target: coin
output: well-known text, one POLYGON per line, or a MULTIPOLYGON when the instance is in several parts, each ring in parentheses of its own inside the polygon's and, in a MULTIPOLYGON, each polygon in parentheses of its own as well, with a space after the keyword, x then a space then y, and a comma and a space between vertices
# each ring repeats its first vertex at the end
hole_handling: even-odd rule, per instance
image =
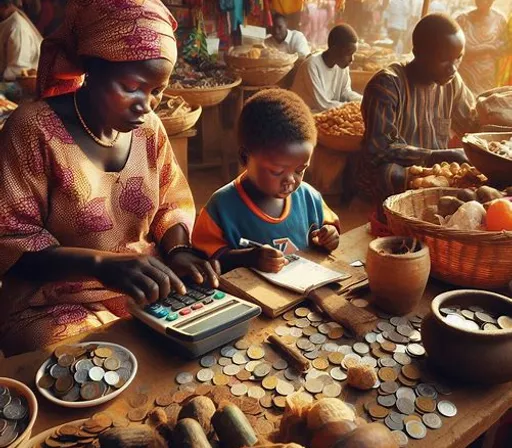
POLYGON ((338 381, 343 381, 347 379, 347 375, 346 373, 342 371, 340 367, 333 367, 335 368, 331 369, 329 373, 332 378, 338 381))
POLYGON ((263 379, 262 384, 263 388, 267 390, 274 390, 276 387, 278 383, 278 378, 274 376, 268 376, 263 379))
POLYGON ((424 347, 419 344, 415 343, 414 343, 407 345, 407 353, 413 356, 420 357, 424 355, 425 355, 425 351, 424 347))
POLYGON ((115 386, 119 381, 120 379, 118 374, 114 371, 109 371, 105 373, 104 378, 105 382, 109 385, 111 386, 115 386))
POLYGON ((249 361, 249 360, 245 354, 238 352, 233 356, 232 361, 233 363, 239 365, 243 365, 248 363, 249 361))
POLYGON ((115 371, 119 369, 121 365, 121 363, 119 359, 115 357, 111 356, 113 357, 106 358, 104 361, 103 366, 106 370, 115 371))
POLYGON ((28 413, 28 408, 20 403, 11 402, 11 403, 5 406, 2 411, 3 413, 3 417, 9 420, 16 420, 16 421, 24 419, 28 413))
POLYGON ((100 397, 102 392, 101 391, 101 387, 100 389, 99 383, 88 381, 81 385, 80 391, 80 395, 83 399, 87 401, 95 399, 100 397))
POLYGON ((291 328, 290 331, 289 335, 283 337, 283 341, 286 341, 288 337, 289 338, 299 338, 303 335, 303 331, 299 328, 291 328))
POLYGON ((319 334, 316 328, 312 326, 310 326, 303 329, 302 332, 303 335, 309 337, 315 334, 319 334))
POLYGON ((260 360, 251 360, 253 361, 249 361, 245 366, 245 370, 252 373, 254 370, 261 362, 260 360))
POLYGON ((241 383, 240 384, 236 384, 231 387, 231 393, 235 396, 242 396, 246 395, 248 391, 248 387, 245 384, 241 383))
POLYGON ((287 380, 288 379, 290 381, 295 381, 299 379, 301 375, 296 369, 290 367, 285 370, 284 374, 287 380))
POLYGON ((330 354, 329 352, 328 358, 329 362, 336 365, 341 365, 342 362, 344 358, 344 356, 342 353, 338 352, 331 352, 330 354))
POLYGON ((297 319, 295 322, 295 326, 301 329, 309 327, 311 325, 310 321, 304 318, 302 319, 297 319))
POLYGON ((259 400, 262 397, 266 395, 265 390, 258 386, 253 386, 248 388, 248 395, 250 398, 254 398, 259 400))
POLYGON ((399 411, 403 414, 408 415, 413 414, 415 410, 415 403, 407 398, 399 398, 398 400, 397 398, 396 406, 399 411))
POLYGON ((418 366, 413 364, 409 364, 411 365, 404 365, 401 370, 402 374, 407 378, 411 380, 419 380, 421 377, 421 372, 418 366))
POLYGON ((437 392, 434 386, 429 384, 423 383, 421 383, 417 386, 416 391, 419 396, 429 397, 435 399, 437 399, 437 392))
POLYGON ((288 367, 288 363, 286 360, 282 359, 279 359, 274 362, 273 367, 276 370, 284 370, 288 367))
POLYGON ((133 408, 138 408, 146 406, 149 400, 149 399, 148 395, 140 393, 139 393, 129 397, 128 404, 133 408))
POLYGON ((338 383, 327 384, 323 389, 323 393, 326 397, 335 398, 339 396, 341 394, 342 388, 338 383))
POLYGON ((380 358, 378 364, 382 367, 394 367, 398 364, 397 363, 393 358, 389 357, 382 357, 384 358, 380 358))
POLYGON ((312 364, 316 369, 320 370, 324 370, 328 368, 329 367, 329 363, 327 359, 323 358, 316 358, 312 363, 312 364))
POLYGON ((127 417, 130 421, 135 422, 139 422, 143 421, 146 417, 147 413, 146 409, 142 408, 135 408, 137 409, 132 409, 128 412, 127 417))
POLYGON ((284 409, 286 405, 286 398, 283 396, 276 396, 274 397, 273 398, 273 402, 274 406, 280 409, 284 409))
POLYGON ((294 386, 290 383, 283 380, 279 380, 277 385, 276 387, 276 391, 279 395, 286 396, 292 394, 295 390, 294 386))
POLYGON ((434 399, 427 397, 418 397, 415 402, 416 406, 418 410, 424 413, 433 413, 436 409, 436 402, 434 399))
POLYGON ((393 438, 399 447, 404 447, 408 445, 409 440, 407 436, 403 431, 399 430, 392 430, 391 434, 393 438))
POLYGON ((406 398, 411 401, 414 402, 416 398, 416 394, 415 394, 414 390, 408 387, 400 387, 395 393, 397 398, 406 398))
POLYGON ((407 365, 411 364, 412 360, 411 359, 407 354, 403 353, 394 353, 393 355, 393 359, 398 363, 402 365, 407 365))
POLYGON ((360 355, 364 355, 369 353, 370 349, 368 345, 364 343, 360 342, 358 342, 352 345, 352 347, 354 352, 360 355))
POLYGON ((217 373, 213 378, 213 384, 217 385, 218 386, 223 386, 228 384, 229 382, 229 377, 221 373, 217 373))
POLYGON ((326 337, 325 335, 319 333, 315 333, 309 337, 309 341, 314 344, 319 345, 323 344, 325 343, 327 338, 326 337))
POLYGON ((377 327, 380 331, 384 332, 385 331, 393 331, 394 329, 393 325, 388 322, 384 321, 381 321, 377 323, 377 327))
POLYGON ((74 384, 74 380, 72 376, 71 375, 67 375, 59 378, 55 381, 54 389, 56 394, 62 395, 70 391, 74 384))
POLYGON ((89 370, 89 378, 93 381, 94 381, 98 382, 102 380, 105 374, 105 370, 100 367, 96 366, 89 370))
POLYGON ((440 417, 437 414, 433 413, 428 413, 423 415, 422 420, 425 425, 426 426, 431 429, 438 429, 442 427, 442 421, 440 417))
POLYGON ((401 335, 406 337, 410 337, 410 336, 414 330, 408 325, 399 325, 398 327, 397 325, 396 331, 401 335))
POLYGON ((384 341, 381 345, 382 350, 388 353, 394 353, 396 348, 396 344, 392 342, 386 341, 384 341))
POLYGON ((379 368, 378 375, 381 380, 381 381, 388 382, 393 382, 397 380, 398 376, 394 369, 392 368, 385 367, 380 369, 379 368))
POLYGON ((360 356, 354 353, 346 354, 342 362, 342 367, 345 369, 349 369, 347 368, 352 367, 360 364, 361 358, 360 356))
POLYGON ((267 408, 267 409, 272 407, 272 396, 268 395, 265 395, 259 399, 259 402, 262 407, 267 408))
POLYGON ((209 368, 213 366, 217 363, 215 356, 211 355, 205 355, 207 356, 203 356, 200 361, 200 365, 204 368, 209 368))
POLYGON ((247 356, 252 360, 258 360, 264 357, 265 356, 265 352, 262 347, 254 345, 253 345, 251 346, 250 346, 247 352, 247 356))
POLYGON ((96 356, 102 358, 108 358, 112 356, 112 351, 110 348, 106 347, 99 347, 94 351, 95 355, 96 356))
POLYGON ((235 348, 239 350, 247 350, 250 346, 251 345, 247 340, 241 339, 235 343, 235 348))
POLYGON ((402 431, 404 428, 404 422, 400 420, 401 421, 395 421, 392 417, 392 413, 391 413, 385 418, 384 422, 387 427, 392 431, 402 431))
POLYGON ((239 365, 231 364, 226 366, 223 369, 223 373, 229 376, 234 376, 242 369, 239 365))
POLYGON ((45 374, 40 378, 38 382, 38 386, 44 389, 49 389, 54 385, 55 381, 55 380, 51 375, 47 374, 45 374))
POLYGON ((512 317, 508 316, 500 316, 499 318, 498 316, 497 322, 498 326, 502 329, 512 329, 512 317))
POLYGON ((247 381, 253 377, 252 372, 250 372, 244 369, 242 369, 235 375, 237 379, 243 382, 243 381, 247 381))
POLYGON ((336 340, 342 338, 344 334, 344 330, 342 327, 338 327, 336 328, 332 328, 328 331, 327 335, 329 339, 334 340, 336 340))
POLYGON ((221 355, 224 357, 228 358, 232 358, 237 352, 237 351, 233 346, 229 345, 228 345, 221 348, 221 355))
POLYGON ((322 320, 322 316, 318 313, 314 312, 310 312, 307 316, 308 320, 309 320, 312 322, 321 322, 322 320))
POLYGON ((409 436, 415 439, 421 439, 425 438, 427 434, 427 430, 424 424, 420 422, 414 421, 410 421, 405 425, 406 427, 406 431, 409 436))
POLYGON ((274 329, 274 332, 279 336, 285 336, 289 334, 290 334, 290 328, 282 325, 280 325, 274 329))
POLYGON ((322 392, 324 385, 321 381, 317 379, 312 379, 314 380, 306 381, 305 385, 305 389, 309 392, 313 394, 317 394, 322 392))
POLYGON ((386 417, 389 413, 388 409, 376 403, 373 403, 368 406, 368 413, 374 418, 378 419, 382 419, 386 417))
POLYGON ((196 375, 197 380, 201 382, 204 382, 212 380, 214 376, 214 371, 208 368, 204 368, 204 369, 199 370, 196 375))
POLYGON ((444 400, 437 403, 437 410, 438 410, 440 414, 446 417, 453 417, 458 414, 457 413, 457 409, 455 405, 448 401, 444 400))
POLYGON ((383 395, 377 397, 377 403, 382 406, 389 408, 393 407, 396 403, 396 399, 394 395, 383 395))
POLYGON ((272 366, 265 362, 261 362, 263 363, 258 364, 254 370, 254 375, 258 378, 262 378, 269 374, 272 368, 272 366))
POLYGON ((369 366, 373 368, 376 368, 377 366, 377 360, 370 356, 363 356, 361 359, 360 364, 369 366))

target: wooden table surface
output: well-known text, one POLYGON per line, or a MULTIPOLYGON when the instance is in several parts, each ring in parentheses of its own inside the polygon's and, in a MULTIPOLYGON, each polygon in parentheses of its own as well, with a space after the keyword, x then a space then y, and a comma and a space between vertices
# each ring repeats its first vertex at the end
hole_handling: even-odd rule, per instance
MULTIPOLYGON (((116 399, 99 407, 82 409, 69 409, 60 407, 49 402, 36 392, 40 407, 38 417, 32 434, 35 435, 46 429, 62 423, 90 416, 96 412, 108 410, 113 413, 120 412, 124 416, 129 408, 127 400, 130 395, 143 390, 152 397, 175 390, 177 386, 174 380, 177 373, 184 371, 197 372, 200 368, 198 361, 185 360, 178 357, 167 340, 151 331, 137 321, 126 320, 116 322, 99 331, 71 339, 65 342, 92 341, 108 341, 123 345, 134 353, 139 363, 139 371, 134 381, 128 389, 116 399)), ((420 441, 410 440, 409 446, 430 448, 453 447, 465 447, 493 425, 512 405, 512 383, 491 387, 479 388, 449 384, 453 389, 453 394, 448 397, 459 409, 456 417, 449 419, 443 417, 443 427, 435 431, 429 430, 426 438, 420 441)), ((37 370, 53 350, 51 348, 0 360, 0 375, 17 379, 27 384, 35 391, 34 377, 37 370)), ((364 226, 343 234, 338 256, 348 262, 365 258, 367 245, 371 238, 367 233, 364 226)), ((248 338, 255 342, 262 342, 275 326, 284 323, 281 318, 271 320, 265 317, 260 317, 252 322, 248 338)), ((376 391, 359 392, 345 386, 343 394, 345 400, 355 405, 359 414, 363 414, 362 405, 376 397, 376 391)), ((431 281, 417 313, 424 314, 428 311, 431 298, 440 292, 449 289, 448 285, 431 281)), ((267 347, 267 351, 273 351, 267 347)))

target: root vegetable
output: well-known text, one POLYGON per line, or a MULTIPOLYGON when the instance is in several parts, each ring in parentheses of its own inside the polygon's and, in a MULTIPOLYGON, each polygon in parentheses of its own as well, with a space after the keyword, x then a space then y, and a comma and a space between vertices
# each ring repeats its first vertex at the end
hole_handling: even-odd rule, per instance
POLYGON ((356 429, 357 425, 353 422, 349 420, 340 420, 342 421, 328 423, 321 427, 314 435, 309 446, 312 448, 330 448, 341 438, 346 434, 356 429))
POLYGON ((210 398, 202 396, 198 396, 191 399, 187 404, 183 406, 178 416, 178 420, 185 418, 191 418, 197 421, 201 426, 204 432, 208 435, 211 431, 211 420, 216 410, 215 405, 210 398))
POLYGON ((355 416, 354 411, 341 400, 334 398, 324 398, 314 404, 309 411, 307 418, 307 425, 309 429, 314 431, 320 428, 324 425, 330 422, 337 422, 341 420, 346 420, 355 421, 355 416))
POLYGON ((353 431, 348 433, 339 440, 334 446, 334 448, 398 448, 398 444, 394 439, 389 430, 383 425, 379 423, 370 423, 370 424, 359 427, 353 431))
POLYGON ((459 208, 465 202, 453 196, 444 196, 439 199, 438 206, 438 214, 444 217, 448 215, 453 215, 459 208))
POLYGON ((177 423, 173 433, 173 445, 182 448, 212 448, 200 424, 196 420, 189 418, 184 418, 177 423))

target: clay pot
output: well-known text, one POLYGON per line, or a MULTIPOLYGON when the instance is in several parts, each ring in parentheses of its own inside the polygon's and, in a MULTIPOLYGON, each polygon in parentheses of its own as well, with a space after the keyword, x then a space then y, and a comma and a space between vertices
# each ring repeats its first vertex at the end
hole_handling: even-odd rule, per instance
POLYGON ((423 320, 421 333, 424 346, 428 354, 428 362, 444 375, 471 383, 484 384, 493 384, 507 382, 512 380, 512 329, 488 332, 458 328, 451 325, 442 318, 439 309, 452 305, 459 305, 463 307, 479 306, 488 311, 501 315, 512 316, 512 299, 500 294, 479 290, 457 290, 440 294, 432 301, 431 311, 423 320))
POLYGON ((372 241, 369 245, 366 263, 366 267, 371 291, 376 297, 374 304, 386 312, 397 315, 406 314, 414 310, 421 300, 430 274, 430 255, 428 247, 418 240, 415 252, 400 254, 393 254, 405 241, 408 247, 412 247, 413 238, 392 236, 381 238, 372 241))

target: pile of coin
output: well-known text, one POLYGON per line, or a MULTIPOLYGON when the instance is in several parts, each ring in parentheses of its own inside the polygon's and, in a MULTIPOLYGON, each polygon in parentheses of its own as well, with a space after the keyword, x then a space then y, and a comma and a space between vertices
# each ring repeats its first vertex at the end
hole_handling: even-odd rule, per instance
POLYGON ((446 307, 440 308, 440 312, 447 323, 458 328, 469 330, 490 332, 499 331, 507 329, 512 329, 512 317, 505 315, 501 315, 487 311, 478 306, 471 306, 466 308, 456 305, 452 305, 446 307))
POLYGON ((43 376, 38 380, 38 386, 51 392, 59 399, 67 402, 88 401, 102 397, 122 387, 132 376, 133 366, 128 352, 120 347, 105 345, 90 344, 86 345, 72 346, 66 345, 56 348, 43 376))
POLYGON ((72 423, 63 425, 56 429, 54 433, 47 437, 45 441, 40 445, 36 445, 32 448, 47 448, 70 447, 87 447, 91 448, 100 446, 98 439, 99 435, 112 427, 126 427, 129 423, 122 419, 113 419, 108 415, 104 413, 99 413, 94 415, 89 419, 78 425, 72 423))
POLYGON ((18 394, 16 390, 0 384, 0 448, 10 446, 24 432, 27 427, 30 418, 28 405, 24 396, 18 394))

